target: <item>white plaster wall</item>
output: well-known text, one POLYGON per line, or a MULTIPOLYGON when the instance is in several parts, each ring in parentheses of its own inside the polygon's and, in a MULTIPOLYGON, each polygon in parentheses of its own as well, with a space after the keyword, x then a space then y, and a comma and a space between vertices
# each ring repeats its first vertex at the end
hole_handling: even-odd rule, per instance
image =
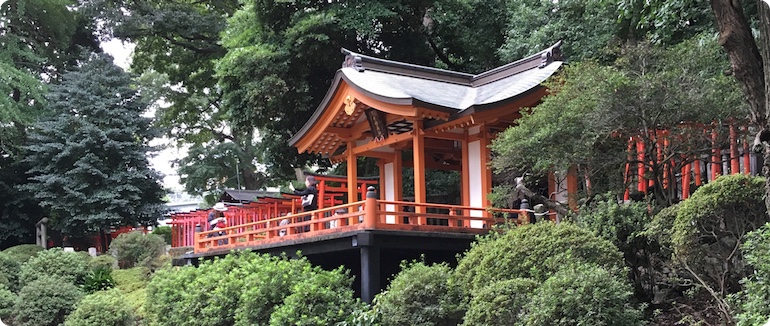
MULTIPOLYGON (((383 168, 384 172, 385 192, 385 200, 390 201, 395 201, 395 174, 394 163, 386 163, 383 168)), ((386 223, 391 224, 395 224, 395 215, 386 215, 386 223)), ((395 211, 395 205, 390 204, 386 205, 386 211, 395 211)))
MULTIPOLYGON (((481 152, 481 141, 479 140, 468 143, 468 156, 466 159, 468 160, 469 176, 469 200, 470 206, 475 207, 484 207, 484 197, 485 195, 482 188, 482 179, 481 152)), ((483 221, 471 221, 470 226, 474 228, 483 228, 483 221)), ((470 215, 479 217, 483 216, 483 212, 479 210, 470 211, 470 215)))

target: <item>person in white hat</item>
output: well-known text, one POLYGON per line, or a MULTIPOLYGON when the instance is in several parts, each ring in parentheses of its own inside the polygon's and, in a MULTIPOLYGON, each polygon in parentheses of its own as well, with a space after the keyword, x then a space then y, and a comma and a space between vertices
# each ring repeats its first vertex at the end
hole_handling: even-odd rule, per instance
MULTIPOLYGON (((209 226, 209 230, 218 230, 223 228, 227 226, 227 221, 225 217, 223 212, 228 210, 227 206, 222 202, 218 202, 211 208, 213 208, 209 214, 207 219, 209 226)), ((225 234, 224 230, 219 232, 210 234, 210 236, 221 236, 225 234)))

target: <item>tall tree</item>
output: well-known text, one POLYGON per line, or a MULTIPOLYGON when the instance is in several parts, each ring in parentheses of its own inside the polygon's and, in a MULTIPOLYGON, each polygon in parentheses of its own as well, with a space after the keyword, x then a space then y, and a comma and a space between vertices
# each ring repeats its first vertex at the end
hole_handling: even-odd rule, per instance
POLYGON ((732 118, 740 121, 746 114, 736 83, 722 73, 727 64, 714 39, 706 37, 693 39, 665 50, 647 43, 625 48, 625 54, 612 66, 602 66, 588 62, 567 67, 562 79, 550 83, 553 93, 519 121, 518 125, 503 132, 492 145, 498 156, 493 159, 493 166, 501 173, 541 175, 553 168, 564 170, 576 164, 585 178, 592 179, 591 184, 601 188, 593 189, 593 194, 613 190, 618 192, 625 188, 621 176, 625 164, 642 164, 652 172, 644 177, 655 181, 654 198, 663 206, 671 205, 676 197, 671 187, 663 188, 663 175, 681 170, 681 165, 710 152, 712 145, 702 128, 691 123, 709 124, 732 118), (645 160, 628 157, 627 144, 630 136, 645 143, 645 160), (657 153, 662 130, 671 141, 671 145, 657 153))
POLYGON ((46 84, 58 81, 62 71, 73 64, 83 48, 94 51, 99 49, 95 36, 91 32, 91 20, 78 10, 77 1, 59 0, 9 0, 0 2, 0 172, 0 244, 0 248, 20 243, 32 243, 34 225, 45 213, 29 192, 20 190, 17 186, 28 182, 23 174, 30 166, 20 161, 24 155, 22 147, 27 140, 27 132, 36 119, 45 114, 45 104, 46 84))
POLYGON ((79 235, 113 226, 137 224, 152 225, 161 215, 163 190, 159 183, 159 175, 149 167, 147 155, 151 149, 147 142, 156 135, 150 127, 151 120, 141 116, 147 105, 135 88, 129 75, 112 63, 112 58, 107 55, 91 55, 78 69, 65 73, 61 84, 53 85, 48 100, 53 116, 36 124, 31 136, 31 144, 26 147, 28 154, 25 160, 33 166, 28 172, 34 182, 23 187, 33 192, 43 207, 50 209, 54 226, 68 234, 79 235))

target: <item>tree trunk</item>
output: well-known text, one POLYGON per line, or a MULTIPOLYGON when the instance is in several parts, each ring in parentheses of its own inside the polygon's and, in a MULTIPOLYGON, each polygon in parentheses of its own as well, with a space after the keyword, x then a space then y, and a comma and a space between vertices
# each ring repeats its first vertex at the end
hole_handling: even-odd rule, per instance
POLYGON ((711 0, 711 6, 720 32, 720 43, 727 53, 730 60, 734 76, 739 81, 750 107, 751 123, 758 128, 758 138, 761 142, 764 160, 762 173, 766 178, 766 206, 770 211, 770 147, 768 143, 770 139, 768 120, 768 111, 770 107, 767 94, 770 94, 770 86, 765 83, 766 79, 770 77, 770 67, 763 66, 763 58, 770 58, 770 7, 762 0, 756 0, 758 6, 761 48, 758 47, 739 0, 711 0))

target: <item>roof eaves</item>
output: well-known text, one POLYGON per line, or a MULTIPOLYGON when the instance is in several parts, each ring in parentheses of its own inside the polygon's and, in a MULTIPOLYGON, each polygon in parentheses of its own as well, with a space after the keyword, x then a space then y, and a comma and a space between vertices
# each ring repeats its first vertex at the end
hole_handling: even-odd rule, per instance
POLYGON ((342 78, 343 73, 339 70, 337 70, 331 86, 327 92, 325 96, 311 116, 299 131, 295 135, 290 138, 289 143, 290 146, 295 146, 300 140, 312 127, 323 112, 323 108, 327 107, 340 85, 342 78))
POLYGON ((561 53, 560 46, 562 45, 562 41, 558 41, 550 47, 530 56, 519 60, 490 70, 474 76, 471 80, 472 86, 475 87, 481 86, 534 68, 542 68, 546 66, 550 63, 557 60, 561 60, 561 53))

